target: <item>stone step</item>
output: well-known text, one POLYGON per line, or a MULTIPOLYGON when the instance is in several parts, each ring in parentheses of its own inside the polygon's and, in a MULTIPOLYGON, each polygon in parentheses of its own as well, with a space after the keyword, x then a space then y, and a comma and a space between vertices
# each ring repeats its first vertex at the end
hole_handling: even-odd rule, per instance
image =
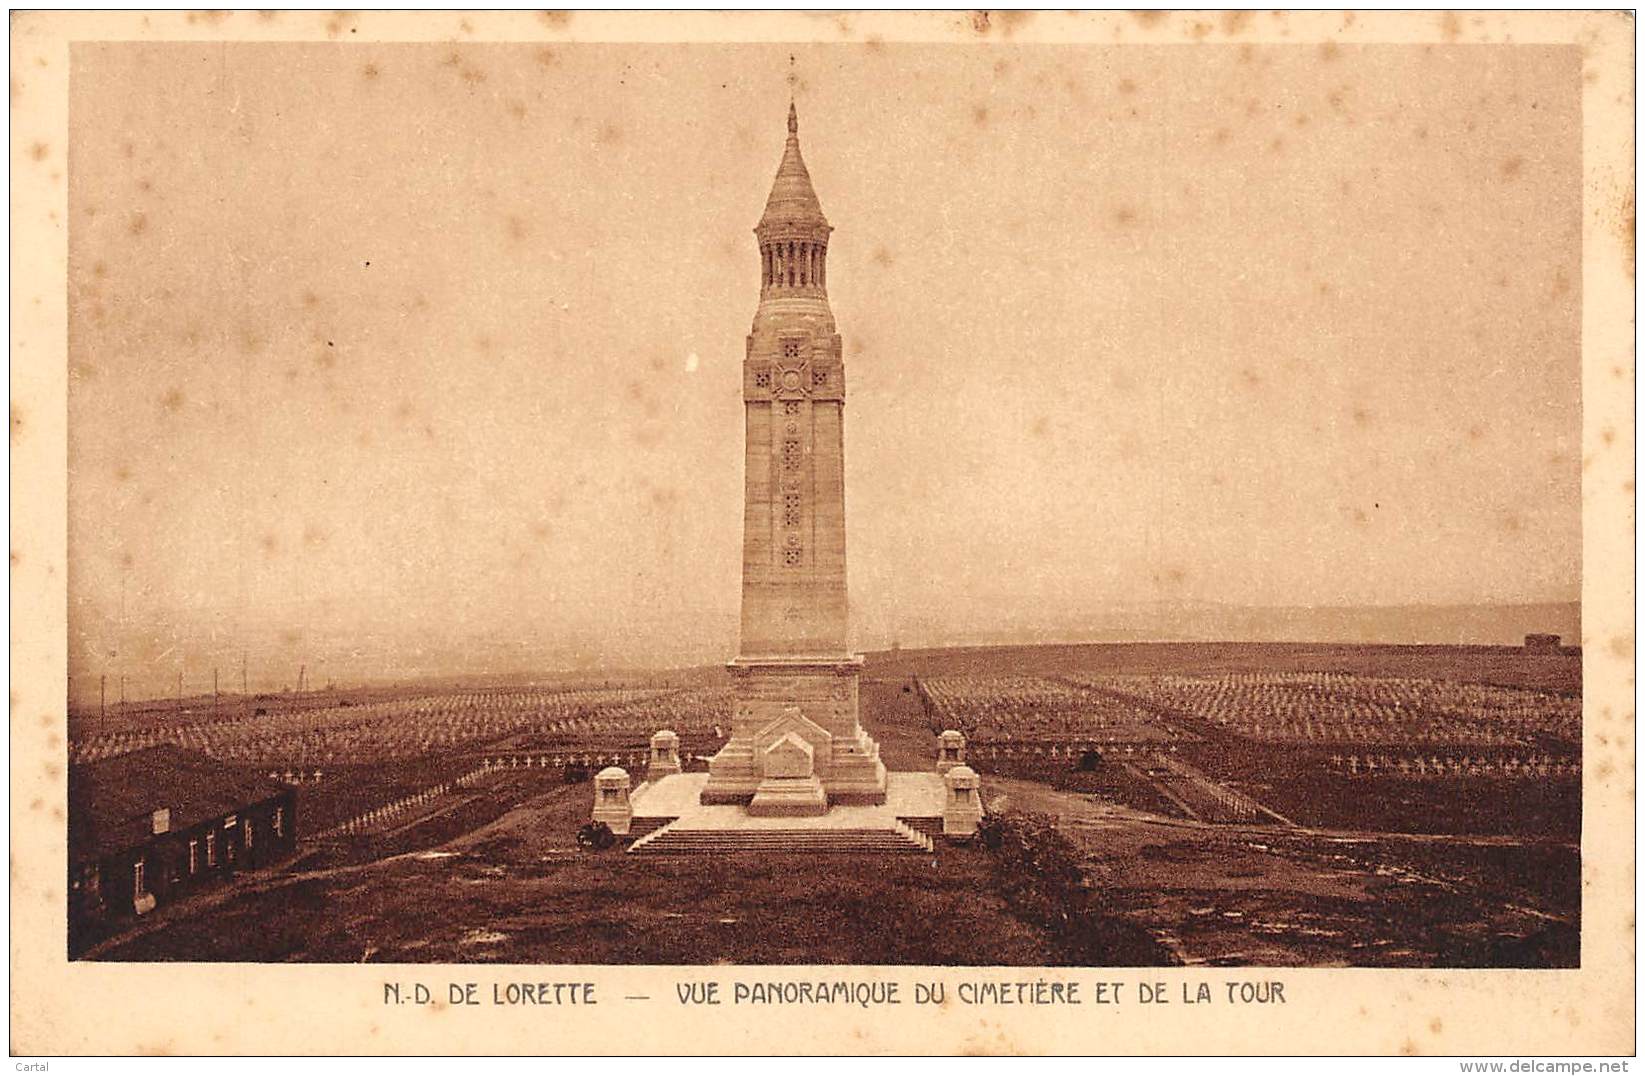
POLYGON ((643 854, 716 854, 743 851, 770 853, 929 853, 935 848, 930 838, 896 822, 893 829, 740 829, 694 830, 663 827, 635 841, 628 851, 643 854))
POLYGON ((898 821, 912 829, 929 837, 936 837, 941 835, 943 830, 943 819, 939 816, 921 816, 917 817, 900 817, 898 821))

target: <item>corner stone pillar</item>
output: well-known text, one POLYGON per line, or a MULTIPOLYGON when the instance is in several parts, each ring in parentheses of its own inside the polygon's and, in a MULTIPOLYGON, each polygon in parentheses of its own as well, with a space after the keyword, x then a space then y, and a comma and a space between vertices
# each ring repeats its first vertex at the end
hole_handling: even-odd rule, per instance
POLYGON ((646 777, 648 781, 655 781, 667 776, 682 773, 679 749, 679 736, 671 730, 663 729, 652 736, 646 777))
POLYGON ((966 741, 963 734, 954 730, 944 730, 939 737, 939 752, 936 769, 939 774, 946 775, 954 768, 966 764, 966 741))
POLYGON ((955 765, 943 776, 947 791, 943 812, 943 832, 945 837, 957 841, 967 840, 975 835, 983 813, 980 797, 980 780, 975 772, 965 765, 955 765))
POLYGON ((629 796, 629 775, 626 770, 614 766, 601 770, 595 777, 594 803, 591 815, 593 822, 604 822, 616 835, 625 836, 630 832, 633 814, 629 796))

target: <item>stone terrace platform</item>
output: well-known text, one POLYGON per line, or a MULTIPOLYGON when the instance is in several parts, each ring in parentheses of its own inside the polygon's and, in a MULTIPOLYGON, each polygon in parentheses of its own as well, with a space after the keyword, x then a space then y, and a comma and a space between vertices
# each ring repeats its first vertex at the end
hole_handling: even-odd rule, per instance
POLYGON ((631 852, 696 854, 743 851, 778 852, 893 852, 930 853, 935 849, 931 836, 941 833, 946 786, 937 773, 892 773, 888 774, 886 803, 879 805, 839 805, 816 817, 752 816, 740 805, 703 805, 699 799, 707 773, 677 773, 636 787, 630 798, 633 814, 631 852))

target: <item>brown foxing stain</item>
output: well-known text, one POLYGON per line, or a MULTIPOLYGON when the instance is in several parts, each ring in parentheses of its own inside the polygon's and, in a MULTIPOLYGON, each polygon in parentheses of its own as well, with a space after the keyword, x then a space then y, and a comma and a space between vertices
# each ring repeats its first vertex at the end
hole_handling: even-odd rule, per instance
POLYGON ((519 120, 523 121, 527 115, 527 107, 522 101, 516 100, 511 100, 506 107, 510 115, 519 120))
POLYGON ((1245 29, 1250 20, 1251 12, 1247 11, 1230 11, 1224 13, 1222 17, 1222 32, 1227 36, 1236 36, 1245 29))
POLYGON ((989 120, 989 110, 987 106, 982 104, 973 106, 971 115, 974 125, 981 127, 986 127, 989 120))
POLYGON ((563 30, 568 27, 573 17, 573 12, 569 10, 543 10, 538 13, 540 19, 546 23, 550 28, 557 30, 563 30))
POLYGON ((10 408, 10 440, 13 445, 20 444, 26 424, 24 412, 21 406, 14 402, 10 408))
POLYGON ((1322 43, 1319 47, 1319 55, 1321 60, 1328 62, 1332 62, 1341 58, 1342 54, 1341 48, 1335 41, 1329 41, 1322 43))
POLYGON ((1363 406, 1357 405, 1351 410, 1351 416, 1353 423, 1357 426, 1362 428, 1367 427, 1372 423, 1373 417, 1370 411, 1363 406))
POLYGON ((148 219, 145 213, 139 211, 132 214, 128 222, 127 229, 129 234, 135 237, 142 236, 148 229, 148 219))
POLYGON ((376 63, 369 62, 361 68, 361 73, 364 78, 369 81, 377 79, 380 75, 380 69, 376 63))
POLYGON ((884 245, 880 245, 876 247, 871 259, 875 265, 888 268, 894 264, 895 260, 894 254, 884 245))
POLYGON ((163 395, 160 402, 162 407, 168 412, 175 413, 181 410, 185 403, 185 397, 180 388, 174 386, 163 395))
POLYGON ((1514 155, 1503 160, 1500 166, 1500 172, 1504 179, 1515 179, 1523 172, 1525 162, 1522 156, 1514 155))
POLYGON ((1635 274, 1636 244, 1636 196, 1632 182, 1621 184, 1606 205, 1608 223, 1622 248, 1624 271, 1631 280, 1635 274))
POLYGON ((609 120, 601 123, 595 134, 595 144, 602 146, 613 146, 621 143, 624 136, 623 128, 609 120))
POLYGON ((969 13, 968 22, 972 31, 980 35, 987 35, 997 26, 1003 36, 1009 37, 1032 16, 1032 12, 1020 10, 993 11, 989 10, 977 10, 969 13))
POLYGON ((508 215, 505 219, 505 230, 509 239, 516 242, 524 240, 528 234, 528 228, 524 220, 516 215, 508 215))
POLYGON ((345 11, 336 11, 324 23, 324 29, 328 37, 338 37, 345 29, 352 33, 357 32, 356 28, 349 25, 357 19, 353 13, 345 11))
POLYGON ((1461 36, 1464 30, 1460 21, 1455 12, 1444 12, 1440 18, 1440 31, 1443 38, 1448 42, 1456 42, 1461 36))
POLYGON ((1557 297, 1567 294, 1571 288, 1570 276, 1561 268, 1556 270, 1551 289, 1552 294, 1557 297))
POLYGON ((1213 132, 1212 139, 1213 143, 1220 146, 1226 144, 1230 136, 1229 128, 1223 127, 1219 127, 1213 132))
POLYGON ((30 149, 30 156, 34 161, 39 162, 45 160, 49 153, 49 145, 41 140, 33 143, 30 149))
POLYGON ((533 52, 533 58, 540 66, 547 67, 556 66, 559 62, 559 56, 553 48, 548 46, 542 46, 533 52))
POLYGON ((1132 79, 1128 78, 1121 80, 1118 84, 1118 91, 1123 95, 1129 95, 1137 92, 1137 85, 1132 79))
POLYGON ((1113 213, 1113 219, 1115 224, 1122 227, 1128 227, 1137 223, 1138 215, 1135 209, 1129 206, 1122 206, 1115 209, 1113 213))

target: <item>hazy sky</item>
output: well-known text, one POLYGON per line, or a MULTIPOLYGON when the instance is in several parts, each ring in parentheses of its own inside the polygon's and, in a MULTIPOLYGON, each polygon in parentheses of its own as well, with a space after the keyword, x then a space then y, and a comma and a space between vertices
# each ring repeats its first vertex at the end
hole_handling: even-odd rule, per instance
POLYGON ((541 46, 77 45, 70 80, 70 672, 83 683, 106 670, 158 689, 184 664, 195 687, 251 650, 253 687, 294 680, 297 660, 339 679, 430 672, 720 660, 736 651, 742 476, 739 362, 758 295, 757 222, 783 146, 789 53, 796 55, 801 144, 834 233, 828 283, 846 349, 848 561, 859 644, 940 642, 1038 611, 1059 626, 1153 600, 1295 605, 1575 601, 1580 573, 1580 117, 1578 52, 1560 47, 541 46))

